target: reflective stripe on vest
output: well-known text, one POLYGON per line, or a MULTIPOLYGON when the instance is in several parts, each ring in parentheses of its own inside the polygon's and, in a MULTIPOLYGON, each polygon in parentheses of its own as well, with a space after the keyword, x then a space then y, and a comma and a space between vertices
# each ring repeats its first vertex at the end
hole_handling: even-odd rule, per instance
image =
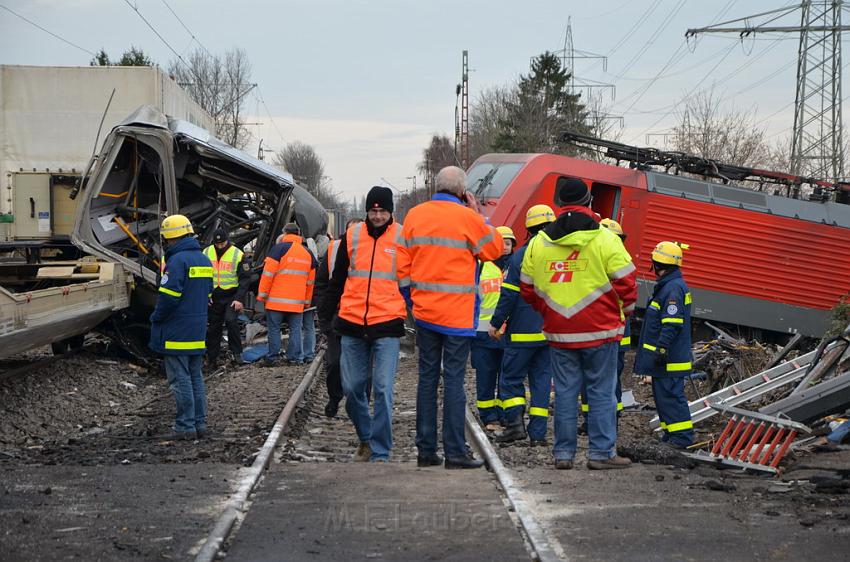
POLYGON ((283 312, 301 313, 310 302, 310 293, 308 283, 314 270, 313 265, 314 261, 309 251, 302 244, 302 237, 292 234, 286 234, 283 238, 283 243, 288 243, 290 248, 277 260, 269 256, 265 259, 264 272, 273 274, 270 279, 268 275, 262 277, 258 293, 268 293, 266 300, 266 308, 283 312))
POLYGON ((164 345, 165 349, 178 350, 184 350, 205 349, 205 341, 170 341, 166 340, 164 345))
POLYGON ((204 252, 206 256, 210 261, 212 265, 213 275, 213 287, 225 290, 233 289, 238 287, 238 267, 244 255, 242 251, 231 245, 218 260, 215 245, 210 245, 204 252))
POLYGON ((478 331, 487 331, 489 328, 489 320, 491 320, 495 312, 499 298, 503 276, 503 272, 492 262, 483 262, 479 278, 478 292, 480 303, 478 322, 478 331))
POLYGON ((365 223, 356 223, 350 227, 346 233, 346 242, 349 255, 349 269, 338 313, 340 318, 359 325, 372 325, 407 317, 406 305, 399 291, 396 272, 397 248, 401 235, 401 224, 391 223, 384 233, 376 239, 371 236, 365 223))
POLYGON ((510 342, 530 342, 545 341, 546 339, 545 335, 541 332, 539 333, 514 333, 510 334, 510 342))
POLYGON ((332 279, 334 270, 339 247, 341 242, 338 240, 331 240, 329 245, 327 265, 328 271, 328 279, 332 279))

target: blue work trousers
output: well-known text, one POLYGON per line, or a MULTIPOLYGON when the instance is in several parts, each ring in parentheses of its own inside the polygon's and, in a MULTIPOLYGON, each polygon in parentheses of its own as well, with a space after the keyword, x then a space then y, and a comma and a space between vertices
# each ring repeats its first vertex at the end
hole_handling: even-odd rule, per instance
POLYGON ((504 353, 499 393, 504 410, 505 420, 509 423, 522 416, 526 405, 525 382, 527 377, 531 403, 528 408, 529 418, 527 429, 530 440, 542 440, 546 438, 549 407, 549 400, 552 382, 552 362, 549 345, 543 346, 509 346, 504 353))
POLYGON ((193 432, 206 429, 206 396, 202 370, 203 355, 164 355, 164 362, 168 381, 176 403, 176 420, 173 428, 175 432, 193 432))
POLYGON ((419 350, 419 379, 417 389, 416 424, 416 444, 420 456, 429 456, 437 453, 437 393, 442 367, 443 385, 443 422, 442 426, 444 454, 449 458, 464 458, 467 453, 465 441, 465 419, 466 397, 464 387, 464 378, 472 337, 447 335, 423 327, 417 326, 417 343, 419 350))
POLYGON ((284 312, 272 310, 266 310, 266 315, 268 334, 269 357, 276 358, 280 355, 281 347, 281 324, 286 321, 289 328, 289 336, 285 359, 289 361, 300 363, 304 361, 303 345, 301 333, 303 320, 302 313, 284 312))
POLYGON ((550 348, 555 386, 555 437, 553 453, 556 460, 572 460, 575 456, 577 441, 578 396, 583 382, 586 386, 589 405, 588 420, 589 460, 605 460, 616 455, 616 409, 615 394, 617 342, 609 342, 598 346, 579 349, 550 348))
POLYGON ((346 410, 354 426, 361 443, 369 443, 372 452, 370 460, 388 460, 392 447, 392 420, 393 390, 399 354, 400 338, 387 337, 370 340, 345 335, 341 336, 341 374, 343 391, 346 397, 346 410), (371 377, 374 400, 374 415, 370 414, 367 385, 371 377))
POLYGON ((302 325, 302 337, 303 359, 305 362, 310 363, 315 359, 316 349, 316 336, 315 313, 315 309, 304 310, 302 316, 303 320, 302 325))
POLYGON ((653 395, 662 430, 662 440, 667 441, 679 447, 688 447, 694 443, 694 434, 690 411, 684 389, 684 377, 652 377, 652 384, 653 395))
MULTIPOLYGON (((486 344, 490 342, 481 342, 477 335, 471 346, 471 363, 476 372, 476 399, 480 419, 484 424, 499 421, 502 416, 502 411, 497 400, 497 391, 504 348, 486 344)), ((483 335, 489 339, 488 334, 483 335)))

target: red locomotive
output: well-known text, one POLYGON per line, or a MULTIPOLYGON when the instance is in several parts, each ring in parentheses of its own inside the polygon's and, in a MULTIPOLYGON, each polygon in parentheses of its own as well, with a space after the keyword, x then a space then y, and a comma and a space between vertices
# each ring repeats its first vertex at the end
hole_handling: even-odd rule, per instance
POLYGON ((529 206, 540 203, 552 205, 556 177, 564 175, 582 178, 592 190, 592 207, 599 215, 619 221, 628 235, 625 243, 639 270, 640 305, 650 295, 654 278, 649 269, 650 252, 659 240, 672 240, 690 244, 682 267, 693 294, 695 317, 766 330, 820 337, 828 325, 830 310, 850 289, 850 211, 848 186, 772 172, 732 166, 682 154, 643 149, 566 133, 563 140, 585 147, 603 148, 605 156, 630 163, 630 168, 552 154, 487 154, 477 159, 468 171, 468 189, 476 195, 492 224, 511 226, 520 241, 525 238, 524 215, 529 206), (731 180, 760 181, 761 190, 735 187, 731 180), (711 177, 722 182, 684 177, 680 172, 711 177), (800 195, 805 184, 811 191, 805 199, 800 195), (651 166, 662 166, 666 171, 653 171, 651 166))

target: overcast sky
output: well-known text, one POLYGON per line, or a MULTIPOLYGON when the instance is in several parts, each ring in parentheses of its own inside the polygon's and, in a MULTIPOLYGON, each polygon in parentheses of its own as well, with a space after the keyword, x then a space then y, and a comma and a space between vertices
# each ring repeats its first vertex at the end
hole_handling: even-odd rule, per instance
MULTIPOLYGON (((170 45, 183 56, 196 46, 194 39, 169 10, 169 6, 202 45, 215 53, 237 46, 247 50, 259 95, 252 93, 247 102, 254 138, 247 150, 255 155, 258 141, 274 149, 296 139, 316 146, 336 189, 352 196, 386 180, 399 188, 408 188, 432 132, 453 136, 455 85, 460 81, 462 49, 469 50, 471 98, 483 88, 510 82, 528 70, 529 59, 545 50, 561 50, 569 17, 576 50, 608 55, 607 72, 599 59, 576 59, 576 75, 586 81, 615 84, 616 91, 596 89, 611 113, 625 117, 624 142, 659 144, 663 137, 646 134, 664 132, 674 123, 675 104, 685 96, 711 86, 738 110, 755 108, 774 142, 787 136, 793 120, 797 37, 772 35, 739 41, 735 35, 714 35, 685 43, 684 30, 792 4, 778 0, 617 0, 589 2, 568 1, 442 0, 314 0, 310 1, 130 0, 170 45), (264 98, 271 118, 258 97, 264 98)), ((0 8, 0 64, 87 65, 92 53, 103 47, 115 59, 132 44, 141 48, 164 68, 175 56, 124 0, 0 0, 0 4, 84 49, 74 48, 0 8)), ((796 15, 773 23, 791 25, 800 23, 796 15)))

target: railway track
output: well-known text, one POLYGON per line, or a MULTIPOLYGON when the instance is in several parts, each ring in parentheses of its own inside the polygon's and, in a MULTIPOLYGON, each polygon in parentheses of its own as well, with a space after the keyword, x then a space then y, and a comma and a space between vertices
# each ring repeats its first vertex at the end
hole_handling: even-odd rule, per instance
MULTIPOLYGON (((359 441, 343 408, 335 418, 327 418, 322 411, 326 397, 323 376, 318 373, 318 366, 315 362, 304 376, 298 388, 289 399, 260 453, 237 491, 227 503, 216 525, 198 554, 196 562, 214 561, 222 549, 229 549, 235 539, 230 533, 239 528, 252 506, 249 496, 260 480, 261 474, 271 461, 283 466, 311 466, 332 463, 350 463, 359 441)), ((562 559, 535 519, 532 506, 523 499, 510 471, 499 458, 498 450, 493 447, 469 410, 466 418, 468 439, 479 456, 486 459, 492 480, 495 484, 493 491, 506 518, 512 521, 518 537, 522 537, 530 559, 546 561, 562 559)), ((403 356, 399 364, 394 394, 393 431, 394 443, 390 466, 405 463, 409 468, 415 460, 417 452, 415 446, 416 364, 413 358, 403 356)), ((264 498, 253 498, 259 506, 264 498)), ((441 467, 429 470, 444 471, 441 467)), ((286 480, 285 467, 282 478, 286 480)))
MULTIPOLYGON (((672 559, 682 558, 680 535, 698 543, 705 538, 706 519, 755 559, 770 550, 735 535, 733 527, 742 518, 761 524, 765 535, 797 553, 808 540, 797 532, 831 536, 829 529, 812 522, 826 509, 845 517, 846 503, 794 484, 786 494, 765 493, 769 481, 721 476, 706 466, 690 470, 666 465, 663 461, 639 463, 631 470, 600 474, 583 470, 553 471, 550 448, 492 444, 471 413, 467 415, 467 437, 478 455, 486 459, 491 470, 447 471, 441 467, 417 468, 414 462, 416 365, 414 357, 401 357, 395 387, 393 460, 389 463, 351 463, 358 440, 344 410, 334 420, 324 417, 325 385, 317 362, 305 373, 305 367, 268 368, 252 366, 217 371, 207 376, 211 426, 218 436, 194 442, 168 442, 156 436, 171 423, 174 408, 163 379, 123 374, 128 365, 83 354, 41 368, 48 371, 0 386, 43 392, 2 417, 32 431, 50 418, 29 419, 35 409, 56 412, 63 403, 72 403, 82 416, 99 420, 78 431, 57 431, 17 447, 5 441, 0 448, 3 546, 10 559, 55 559, 54 549, 86 559, 123 559, 130 553, 145 558, 212 559, 223 554, 238 560, 340 560, 358 556, 387 559, 462 558, 513 560, 558 560, 573 552, 594 553, 600 558, 630 559, 622 545, 635 543, 672 559), (84 401, 93 391, 82 386, 91 376, 98 397, 105 394, 123 402, 110 418, 84 401), (653 531, 658 509, 674 510, 678 532, 668 540, 653 531), (725 478, 740 491, 719 495, 705 480, 725 478), (109 385, 133 380, 140 387, 121 396, 110 394, 109 385), (80 370, 67 393, 52 386, 67 379, 70 366, 80 370), (583 530, 613 526, 621 530, 606 538, 583 530), (389 509, 390 516, 376 521, 373 512, 389 509), (701 512, 686 508, 694 502, 706 507, 701 512), (334 519, 340 512, 351 519, 334 519)), ((634 418, 648 435, 645 420, 634 418)))

